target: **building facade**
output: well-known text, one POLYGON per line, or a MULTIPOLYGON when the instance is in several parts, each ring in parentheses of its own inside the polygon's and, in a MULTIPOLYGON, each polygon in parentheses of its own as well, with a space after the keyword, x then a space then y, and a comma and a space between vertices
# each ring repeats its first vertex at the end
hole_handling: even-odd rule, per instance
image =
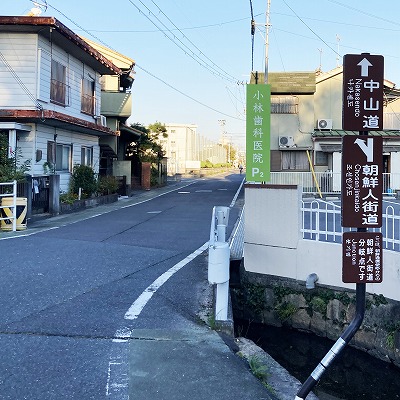
POLYGON ((165 124, 167 136, 166 138, 160 138, 159 141, 165 151, 165 155, 168 159, 168 175, 183 174, 199 170, 201 166, 201 161, 208 161, 214 164, 223 164, 227 162, 227 152, 225 148, 217 143, 199 135, 197 131, 197 125, 191 124, 170 124, 165 124))
POLYGON ((72 31, 56 19, 51 17, 23 17, 0 17, 0 130, 8 135, 10 152, 18 151, 23 160, 31 160, 31 175, 43 175, 48 169, 60 175, 60 190, 68 192, 71 173, 75 164, 89 165, 98 173, 100 161, 100 137, 115 137, 117 132, 109 128, 101 114, 101 76, 111 75, 118 77, 123 73, 120 69, 72 31))
MULTIPOLYGON (((346 135, 355 135, 359 132, 347 131, 342 130, 343 76, 343 67, 339 67, 326 73, 318 72, 303 72, 269 73, 269 80, 271 91, 271 172, 293 172, 310 171, 312 166, 316 172, 332 171, 339 174, 341 170, 341 138, 346 135)), ((400 170, 400 92, 391 81, 384 80, 384 122, 382 131, 371 132, 371 134, 383 136, 384 141, 384 172, 389 173, 400 170)), ((259 81, 263 82, 263 74, 259 73, 259 81)), ((250 83, 255 83, 254 74, 250 83)), ((396 184, 400 190, 400 181, 396 184)))

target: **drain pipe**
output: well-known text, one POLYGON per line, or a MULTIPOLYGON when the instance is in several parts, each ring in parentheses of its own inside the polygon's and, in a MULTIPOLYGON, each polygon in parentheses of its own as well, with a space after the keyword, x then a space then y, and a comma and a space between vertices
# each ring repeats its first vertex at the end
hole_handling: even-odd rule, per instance
POLYGON ((356 312, 354 317, 350 324, 333 346, 304 383, 298 392, 294 400, 304 400, 306 397, 318 382, 321 377, 326 370, 332 363, 339 354, 350 341, 360 327, 364 318, 365 310, 366 288, 366 283, 356 283, 356 312))

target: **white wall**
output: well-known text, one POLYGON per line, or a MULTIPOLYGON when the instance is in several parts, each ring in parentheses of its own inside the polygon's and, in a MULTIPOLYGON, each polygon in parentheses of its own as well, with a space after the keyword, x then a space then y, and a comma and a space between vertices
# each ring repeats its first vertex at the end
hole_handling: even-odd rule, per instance
MULTIPOLYGON (((355 289, 355 284, 342 284, 342 249, 341 245, 301 239, 301 214, 300 210, 301 194, 297 188, 286 188, 270 185, 245 185, 245 226, 244 249, 244 266, 246 271, 279 276, 304 281, 310 273, 316 273, 319 277, 318 283, 324 285, 355 289)), ((379 284, 367 284, 367 291, 371 293, 382 294, 386 297, 400 302, 400 253, 385 250, 383 257, 383 282, 379 284)))

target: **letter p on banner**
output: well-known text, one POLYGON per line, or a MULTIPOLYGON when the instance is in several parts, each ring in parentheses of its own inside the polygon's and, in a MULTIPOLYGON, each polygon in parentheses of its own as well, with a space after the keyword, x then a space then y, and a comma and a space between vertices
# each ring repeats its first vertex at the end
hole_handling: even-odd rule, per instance
POLYGON ((270 180, 270 105, 271 89, 269 84, 248 84, 246 94, 246 180, 249 182, 265 182, 270 180))

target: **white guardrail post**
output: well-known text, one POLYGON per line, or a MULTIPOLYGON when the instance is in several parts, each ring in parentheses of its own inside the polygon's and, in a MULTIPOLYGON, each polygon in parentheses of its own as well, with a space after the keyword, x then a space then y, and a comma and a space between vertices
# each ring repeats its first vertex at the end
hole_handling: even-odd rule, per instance
POLYGON ((17 181, 15 180, 11 182, 0 183, 0 186, 12 187, 12 194, 10 193, 8 188, 4 191, 7 193, 0 193, 0 216, 1 230, 6 223, 2 221, 8 221, 12 220, 12 231, 16 232, 17 222, 17 181), (4 205, 2 199, 4 198, 11 198, 12 200, 11 204, 4 205), (4 209, 9 211, 3 211, 4 209))
POLYGON ((229 245, 226 241, 226 229, 229 218, 229 207, 220 206, 216 206, 213 208, 210 234, 208 264, 208 280, 210 284, 216 284, 215 320, 227 321, 228 317, 229 279, 230 249, 229 245))

